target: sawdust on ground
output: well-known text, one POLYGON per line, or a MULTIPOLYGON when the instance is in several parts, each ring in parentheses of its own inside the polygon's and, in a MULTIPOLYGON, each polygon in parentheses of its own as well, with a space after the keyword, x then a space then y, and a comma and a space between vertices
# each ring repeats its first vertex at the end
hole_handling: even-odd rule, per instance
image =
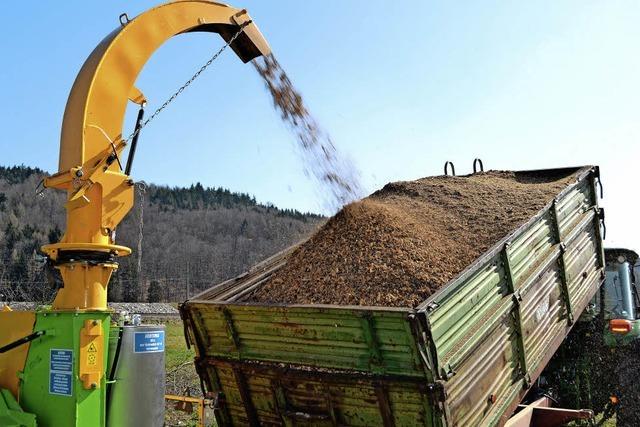
POLYGON ((416 306, 463 271, 473 261, 516 228, 527 221, 548 203, 572 180, 573 176, 563 176, 547 179, 520 173, 493 171, 462 177, 441 176, 424 178, 415 181, 390 183, 367 198, 346 206, 289 256, 287 263, 250 297, 252 301, 264 303, 362 305, 373 306, 416 306))

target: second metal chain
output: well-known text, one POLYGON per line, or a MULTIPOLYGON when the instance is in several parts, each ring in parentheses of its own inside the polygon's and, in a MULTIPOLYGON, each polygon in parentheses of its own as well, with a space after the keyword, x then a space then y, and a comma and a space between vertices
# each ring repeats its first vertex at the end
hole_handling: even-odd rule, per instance
POLYGON ((139 224, 137 248, 137 274, 138 280, 141 280, 142 262, 142 245, 144 225, 144 210, 145 196, 147 185, 145 181, 140 181, 136 183, 139 196, 139 224))
POLYGON ((244 28, 253 21, 247 21, 241 25, 239 30, 232 36, 230 40, 215 53, 198 71, 169 98, 159 107, 154 112, 149 118, 145 120, 139 128, 129 135, 125 141, 126 144, 147 125, 174 100, 209 66, 218 58, 220 54, 236 40, 244 30, 244 28))

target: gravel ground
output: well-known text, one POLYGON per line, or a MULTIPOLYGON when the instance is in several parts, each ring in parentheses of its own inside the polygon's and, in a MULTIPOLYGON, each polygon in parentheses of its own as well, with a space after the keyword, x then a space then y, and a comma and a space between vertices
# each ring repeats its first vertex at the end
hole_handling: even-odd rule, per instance
MULTIPOLYGON (((170 304, 166 303, 108 303, 109 308, 117 312, 126 311, 132 314, 155 315, 169 315, 176 316, 180 314, 177 308, 170 304)), ((15 311, 22 311, 33 310, 37 308, 39 304, 34 302, 13 302, 8 305, 15 311)), ((3 305, 0 301, 0 306, 3 305)))

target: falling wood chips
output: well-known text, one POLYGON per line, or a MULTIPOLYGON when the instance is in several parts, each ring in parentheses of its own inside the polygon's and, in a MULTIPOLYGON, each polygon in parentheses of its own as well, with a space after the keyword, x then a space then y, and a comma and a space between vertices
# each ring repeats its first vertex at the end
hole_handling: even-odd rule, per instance
POLYGON ((488 249, 528 220, 556 196, 560 190, 576 179, 573 175, 546 182, 532 175, 493 171, 464 177, 437 176, 414 181, 391 183, 363 200, 347 205, 288 257, 287 263, 250 297, 251 301, 267 303, 360 305, 405 307, 418 305, 461 272, 488 249))

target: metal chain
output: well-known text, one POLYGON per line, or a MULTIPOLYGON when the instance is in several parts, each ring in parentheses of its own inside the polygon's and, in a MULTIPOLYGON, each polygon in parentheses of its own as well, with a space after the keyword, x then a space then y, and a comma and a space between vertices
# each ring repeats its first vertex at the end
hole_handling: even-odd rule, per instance
POLYGON ((142 247, 143 233, 144 223, 143 219, 144 209, 145 196, 147 185, 144 181, 140 181, 136 183, 139 196, 139 229, 137 247, 137 266, 138 280, 141 280, 141 272, 142 264, 141 266, 142 254, 142 247))
MULTIPOLYGON (((164 102, 161 106, 157 108, 151 116, 142 123, 140 127, 130 134, 124 142, 126 144, 130 142, 133 138, 136 135, 168 106, 172 102, 207 68, 238 38, 244 31, 244 28, 248 25, 252 23, 252 20, 242 23, 239 30, 232 36, 230 40, 215 53, 197 72, 164 102)), ((47 189, 44 185, 44 179, 42 179, 36 187, 35 192, 36 196, 45 197, 44 193, 47 189)), ((141 243, 141 237, 140 239, 139 246, 141 243)), ((113 141, 111 141, 112 147, 113 145, 113 141)))
POLYGON ((235 41, 243 32, 245 27, 253 21, 247 21, 241 25, 239 30, 232 36, 230 40, 215 53, 196 73, 164 102, 161 106, 157 108, 151 116, 143 122, 139 128, 129 135, 125 142, 128 143, 137 134, 184 91, 199 75, 217 59, 221 53, 235 41))

